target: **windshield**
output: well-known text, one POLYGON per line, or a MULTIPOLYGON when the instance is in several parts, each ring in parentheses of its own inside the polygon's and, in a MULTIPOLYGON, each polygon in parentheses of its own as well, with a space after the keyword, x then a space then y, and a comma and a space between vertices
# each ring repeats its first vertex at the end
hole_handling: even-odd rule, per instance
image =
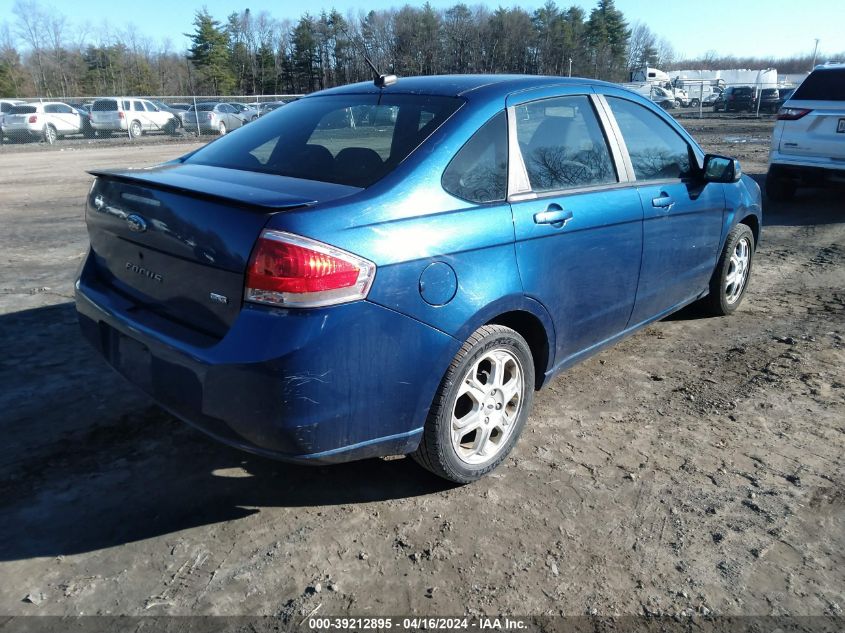
POLYGON ((339 95, 305 98, 281 108, 238 131, 204 147, 187 159, 187 163, 210 165, 362 187, 368 187, 392 170, 459 108, 463 101, 452 97, 417 95, 375 95, 339 95))

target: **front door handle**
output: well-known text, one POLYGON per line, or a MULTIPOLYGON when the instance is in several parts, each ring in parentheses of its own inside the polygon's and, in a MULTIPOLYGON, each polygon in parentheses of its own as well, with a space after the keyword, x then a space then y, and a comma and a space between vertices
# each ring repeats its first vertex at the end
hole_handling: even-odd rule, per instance
POLYGON ((658 208, 662 208, 668 211, 674 205, 674 201, 669 195, 662 191, 660 196, 652 199, 652 206, 658 208))
POLYGON ((573 212, 562 209, 559 205, 553 204, 548 207, 546 211, 536 213, 533 217, 536 224, 547 224, 551 225, 555 228, 562 228, 567 222, 573 218, 573 212))

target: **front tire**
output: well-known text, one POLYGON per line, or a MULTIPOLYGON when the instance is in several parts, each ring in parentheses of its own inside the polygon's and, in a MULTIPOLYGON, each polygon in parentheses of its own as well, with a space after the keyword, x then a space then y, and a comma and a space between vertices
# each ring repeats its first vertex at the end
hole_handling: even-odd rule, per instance
POLYGON ((532 354, 524 338, 512 329, 499 325, 487 325, 476 330, 462 346, 450 365, 440 385, 427 419, 420 445, 412 457, 422 466, 442 478, 461 484, 472 482, 492 471, 503 462, 517 441, 531 409, 534 391, 534 368, 532 354))
POLYGON ((710 282, 709 294, 704 300, 704 304, 708 311, 715 316, 725 316, 734 312, 741 303, 748 285, 755 249, 755 241, 753 233, 749 226, 742 224, 738 224, 732 229, 727 238, 725 245, 710 282))
POLYGON ((47 144, 52 145, 58 140, 58 136, 56 128, 52 124, 48 124, 44 129, 44 140, 47 144))

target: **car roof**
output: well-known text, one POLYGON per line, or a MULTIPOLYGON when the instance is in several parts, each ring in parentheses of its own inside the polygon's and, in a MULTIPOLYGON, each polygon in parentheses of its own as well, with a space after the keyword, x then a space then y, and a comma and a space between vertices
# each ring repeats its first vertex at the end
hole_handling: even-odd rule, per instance
POLYGON ((474 75, 445 75, 400 77, 396 83, 381 89, 375 86, 372 81, 362 82, 325 90, 306 96, 348 94, 376 94, 382 91, 387 94, 413 94, 472 98, 476 94, 483 92, 485 98, 505 97, 516 92, 548 86, 568 86, 585 85, 616 86, 612 84, 596 80, 548 76, 522 75, 472 74, 474 75))

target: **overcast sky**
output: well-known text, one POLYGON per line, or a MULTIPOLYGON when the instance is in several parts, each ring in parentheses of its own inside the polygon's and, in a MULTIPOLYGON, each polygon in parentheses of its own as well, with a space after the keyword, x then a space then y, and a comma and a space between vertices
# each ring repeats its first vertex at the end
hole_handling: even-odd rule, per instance
MULTIPOLYGON (((723 55, 750 56, 787 56, 812 52, 815 38, 820 38, 820 50, 835 53, 845 51, 845 0, 805 0, 801 2, 782 0, 677 0, 673 2, 656 2, 652 0, 616 0, 629 22, 644 21, 657 33, 668 39, 680 56, 697 57, 712 49, 723 55)), ((308 10, 313 16, 334 7, 342 13, 402 6, 406 3, 389 0, 282 0, 201 0, 197 2, 165 0, 145 0, 139 3, 105 0, 57 1, 43 0, 41 5, 55 7, 76 24, 87 24, 93 36, 106 20, 112 28, 124 29, 130 22, 143 34, 157 41, 170 40, 173 50, 184 50, 188 45, 183 33, 191 31, 194 12, 204 5, 217 19, 224 20, 228 14, 248 7, 255 13, 265 10, 277 19, 296 19, 308 10), (121 8, 128 10, 125 17, 118 15, 121 8)), ((517 6, 532 11, 543 4, 542 0, 518 3, 498 2, 481 2, 491 8, 517 6)), ((0 0, 0 23, 12 20, 11 9, 15 0, 0 0)), ((588 12, 596 3, 563 1, 557 4, 563 8, 577 3, 588 12)), ((455 0, 431 0, 432 7, 443 8, 455 5, 455 0)), ((470 7, 480 3, 468 0, 470 7)))

